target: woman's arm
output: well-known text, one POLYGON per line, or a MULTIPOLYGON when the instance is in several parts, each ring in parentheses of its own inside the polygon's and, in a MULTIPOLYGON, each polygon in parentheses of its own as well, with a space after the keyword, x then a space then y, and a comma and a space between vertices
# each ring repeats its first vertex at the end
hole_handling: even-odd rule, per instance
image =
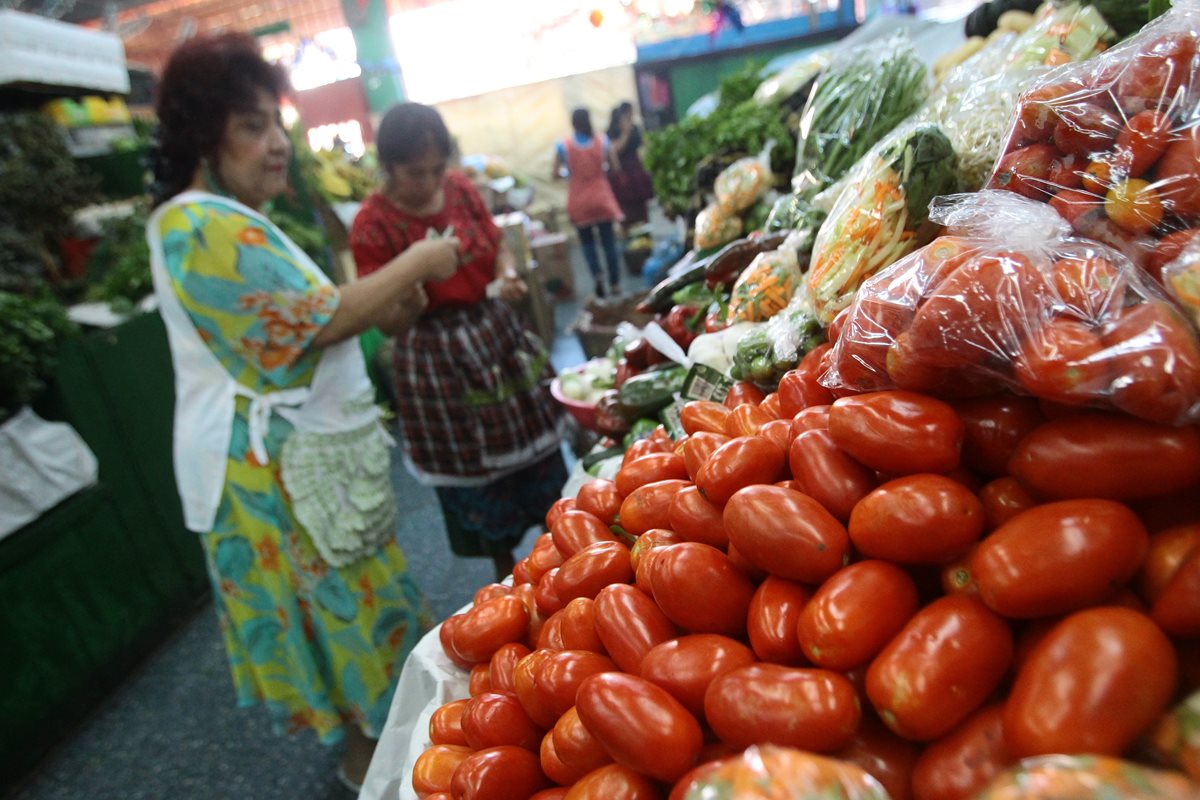
POLYGON ((564 146, 561 142, 556 145, 551 180, 556 181, 561 180, 565 178, 566 164, 565 150, 564 146))
POLYGON ((331 345, 356 335, 382 322, 386 323, 393 315, 393 306, 397 300, 422 282, 444 280, 452 275, 457 268, 459 243, 456 238, 419 240, 374 273, 341 288, 338 306, 329 322, 313 340, 312 345, 318 347, 331 345))
POLYGON ((495 263, 496 276, 501 281, 500 290, 500 297, 508 302, 519 302, 526 294, 529 288, 516 270, 515 259, 506 242, 501 240, 495 263))
POLYGON ((414 288, 392 304, 386 313, 386 318, 379 321, 376 326, 385 336, 396 337, 408 331, 420 316, 428 304, 428 298, 422 286, 418 283, 414 288))

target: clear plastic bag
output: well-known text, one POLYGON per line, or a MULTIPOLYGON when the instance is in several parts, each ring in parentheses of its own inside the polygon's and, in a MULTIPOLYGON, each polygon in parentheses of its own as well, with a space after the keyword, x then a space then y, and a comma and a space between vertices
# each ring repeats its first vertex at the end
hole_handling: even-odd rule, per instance
POLYGON ((1099 798, 1121 798, 1125 800, 1189 800, 1200 796, 1200 786, 1180 773, 1152 768, 1112 757, 1089 755, 1048 755, 1025 759, 997 776, 976 796, 975 800, 1095 800, 1099 798))
POLYGON ((774 140, 768 140, 762 151, 756 156, 739 159, 724 169, 715 179, 714 190, 718 205, 729 214, 737 214, 749 208, 772 187, 773 179, 770 162, 770 153, 774 146, 774 140))
POLYGON ((946 397, 982 394, 1004 388, 1063 404, 1115 408, 1151 421, 1178 424, 1200 421, 1200 339, 1158 287, 1116 250, 1071 236, 1068 223, 1044 205, 1006 192, 987 191, 936 200, 930 217, 948 228, 948 233, 868 280, 859 290, 831 354, 830 368, 820 381, 828 387, 870 391, 897 387, 946 397))
POLYGON ((704 208, 697 216, 695 224, 694 247, 699 250, 705 250, 718 247, 734 240, 740 236, 743 230, 743 223, 741 218, 717 205, 713 204, 704 208))
POLYGON ((889 795, 878 780, 854 764, 791 748, 772 745, 752 745, 738 756, 727 759, 686 787, 682 795, 683 800, 801 800, 807 798, 839 798, 843 800, 888 800, 889 795))
POLYGON ((809 97, 800 120, 793 188, 811 196, 840 179, 867 151, 904 120, 924 102, 929 92, 927 69, 914 51, 907 35, 897 34, 868 47, 844 48, 818 79, 809 97))
MULTIPOLYGON (((1181 244, 1182 252, 1162 268, 1162 281, 1169 294, 1175 299, 1196 328, 1200 330, 1200 229, 1188 229, 1190 230, 1171 235, 1181 244)), ((1166 237, 1158 250, 1162 252, 1170 237, 1166 237)))
POLYGON ((1155 251, 1166 234, 1200 226, 1200 115, 1195 114, 1200 98, 1200 1, 1178 0, 1173 8, 1131 37, 1086 62, 1067 65, 1042 77, 1021 95, 1003 151, 988 185, 1052 204, 1071 224, 1077 234, 1119 249, 1144 269, 1155 261, 1155 251))
POLYGON ((782 248, 758 254, 733 285, 729 302, 727 321, 731 324, 742 321, 759 322, 769 319, 786 307, 803 280, 795 249, 782 248))

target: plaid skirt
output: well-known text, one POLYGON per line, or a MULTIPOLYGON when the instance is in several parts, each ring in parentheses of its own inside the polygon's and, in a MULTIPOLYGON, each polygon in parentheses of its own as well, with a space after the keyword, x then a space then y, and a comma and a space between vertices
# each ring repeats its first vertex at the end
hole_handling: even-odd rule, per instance
POLYGON ((423 484, 439 487, 481 487, 540 461, 559 447, 564 416, 548 389, 555 374, 542 340, 523 328, 515 311, 502 301, 488 299, 472 307, 441 309, 422 317, 414 327, 396 340, 394 351, 397 414, 403 449, 410 469, 423 484))

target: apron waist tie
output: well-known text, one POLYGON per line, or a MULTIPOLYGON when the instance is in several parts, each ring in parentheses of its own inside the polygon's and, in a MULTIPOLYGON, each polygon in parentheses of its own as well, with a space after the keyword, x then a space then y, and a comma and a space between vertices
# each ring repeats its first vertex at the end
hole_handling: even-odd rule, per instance
POLYGON ((248 434, 251 451, 260 465, 265 465, 269 462, 265 441, 272 412, 279 406, 293 407, 302 405, 309 398, 311 391, 309 387, 300 387, 262 394, 253 391, 238 383, 235 387, 235 395, 251 399, 248 414, 248 434))

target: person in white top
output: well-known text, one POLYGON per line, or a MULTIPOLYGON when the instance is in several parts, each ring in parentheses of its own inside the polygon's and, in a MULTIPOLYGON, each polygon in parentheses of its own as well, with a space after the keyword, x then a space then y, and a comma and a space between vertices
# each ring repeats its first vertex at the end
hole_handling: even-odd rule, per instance
POLYGON ((253 37, 228 34, 188 41, 173 54, 163 73, 157 105, 160 126, 155 209, 147 226, 155 288, 171 345, 176 387, 174 463, 187 526, 201 536, 239 704, 264 704, 279 733, 309 728, 326 744, 346 743, 339 775, 349 785, 361 783, 405 657, 432 621, 395 538, 397 515, 390 479, 390 440, 379 420, 357 335, 374 325, 393 335, 412 323, 424 305, 421 283, 452 276, 459 264, 457 239, 430 240, 411 247, 367 278, 335 288, 309 258, 260 213, 265 205, 288 188, 289 140, 281 120, 280 101, 288 79, 263 60, 253 37))

